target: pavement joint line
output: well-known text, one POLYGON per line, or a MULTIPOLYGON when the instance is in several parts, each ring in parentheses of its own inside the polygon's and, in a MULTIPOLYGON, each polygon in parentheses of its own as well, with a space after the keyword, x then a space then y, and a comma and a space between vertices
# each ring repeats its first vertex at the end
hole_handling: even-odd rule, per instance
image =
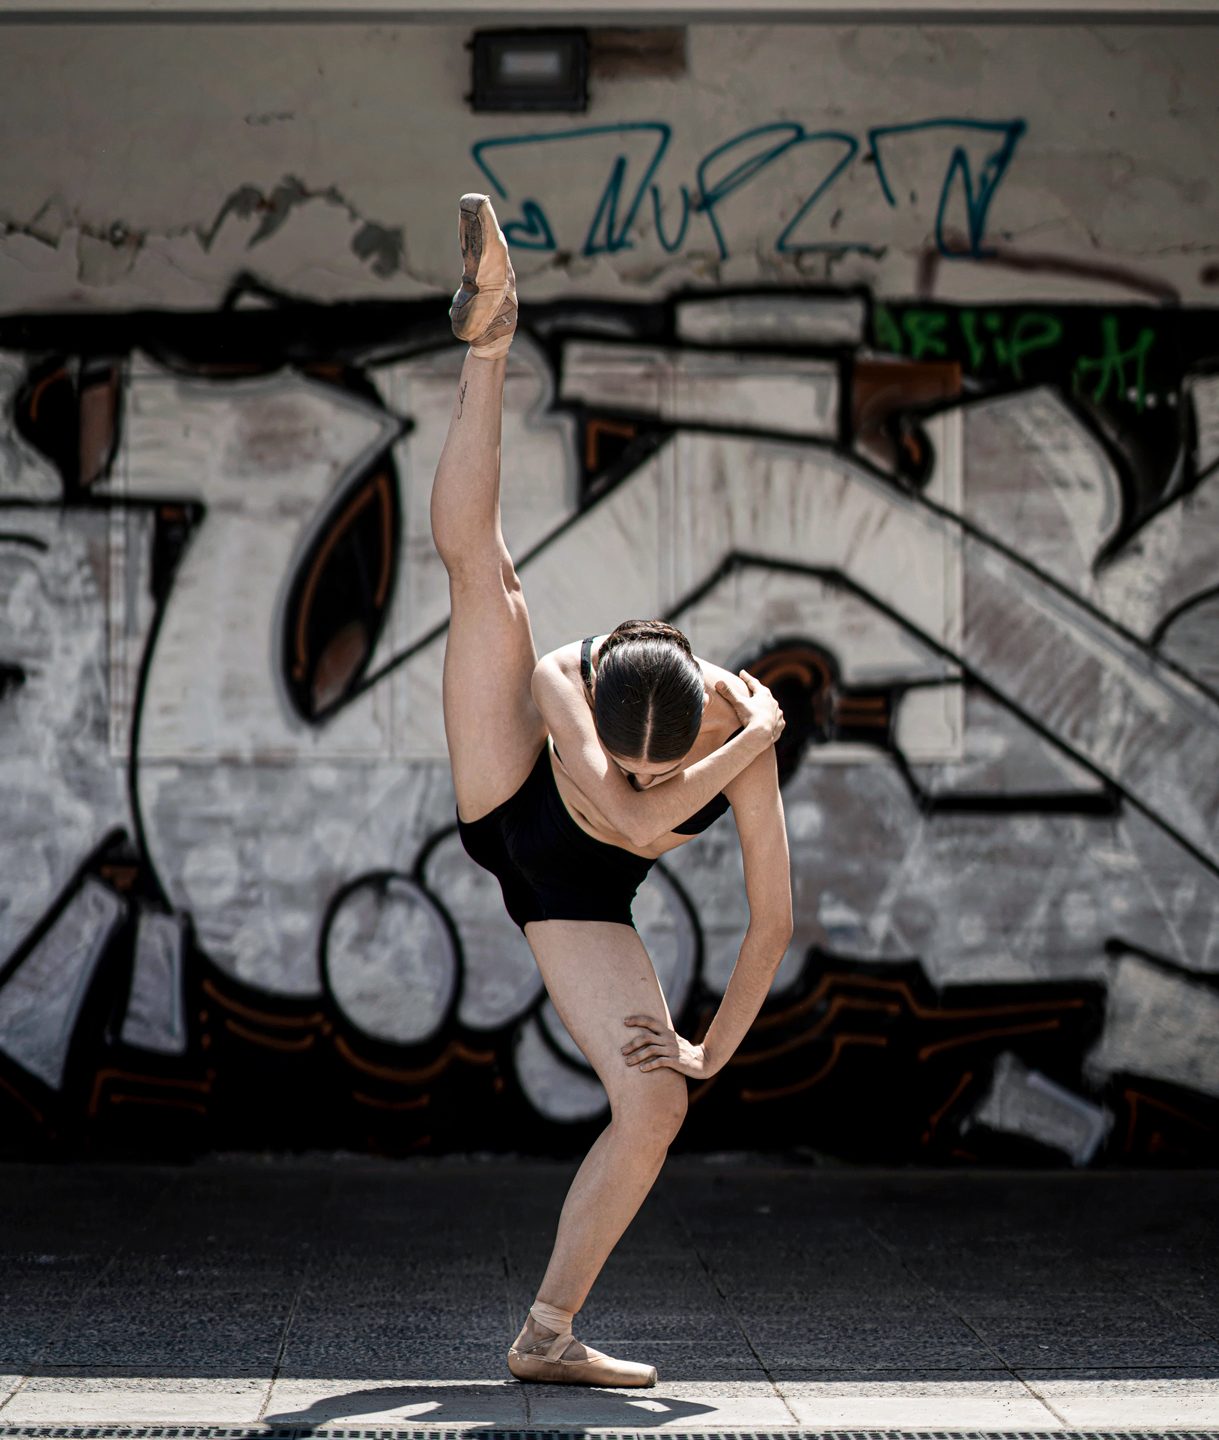
MULTIPOLYGON (((294 1319, 310 1275, 315 1267, 317 1252, 316 1247, 311 1247, 285 1318, 270 1376, 258 1413, 258 1422, 262 1423, 272 1398, 276 1384, 281 1372, 283 1358, 294 1319)), ((322 1208, 324 1213, 332 1209, 337 1199, 338 1179, 337 1172, 331 1172, 322 1208)))
POLYGON ((659 1194, 673 1221, 683 1234, 687 1243, 715 1292, 731 1314, 746 1344, 774 1393, 779 1399, 795 1425, 799 1426, 799 1420, 790 1401, 779 1387, 770 1369, 759 1354, 736 1311, 721 1287, 711 1267, 704 1256, 695 1236, 678 1207, 673 1202, 668 1187, 658 1187, 659 1194))
MULTIPOLYGON (((1011 1378, 1024 1388, 1037 1403, 1044 1407, 1060 1426, 1069 1427, 1068 1419, 1056 1409, 1046 1397, 1038 1392, 983 1336, 969 1317, 961 1314, 954 1307, 950 1307, 973 1334, 980 1344, 995 1357, 999 1367, 1007 1371, 1011 1378)), ((905 1272, 941 1301, 946 1300, 944 1294, 931 1282, 917 1272, 899 1249, 872 1225, 865 1223, 863 1228, 881 1248, 891 1255, 905 1272)))

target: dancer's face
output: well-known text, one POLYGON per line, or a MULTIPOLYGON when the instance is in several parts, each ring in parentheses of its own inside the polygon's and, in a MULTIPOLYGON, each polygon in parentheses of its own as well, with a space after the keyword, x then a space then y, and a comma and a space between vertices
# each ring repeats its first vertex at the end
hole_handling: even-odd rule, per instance
POLYGON ((634 759, 618 756, 606 749, 607 755, 637 790, 643 790, 674 776, 684 767, 684 757, 678 761, 653 763, 639 758, 634 759))

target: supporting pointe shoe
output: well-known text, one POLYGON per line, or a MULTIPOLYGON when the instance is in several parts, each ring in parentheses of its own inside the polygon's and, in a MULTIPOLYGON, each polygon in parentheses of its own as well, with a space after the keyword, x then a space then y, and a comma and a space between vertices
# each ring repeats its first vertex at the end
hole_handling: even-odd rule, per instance
POLYGON ((657 1372, 654 1366, 612 1358, 576 1340, 570 1329, 559 1335, 538 1326, 535 1340, 525 1348, 521 1348, 526 1334, 524 1328, 508 1352, 507 1363, 510 1371, 518 1380, 548 1383, 561 1383, 605 1387, 651 1387, 657 1383, 657 1372), (565 1359, 565 1352, 574 1345, 576 1354, 565 1359))
POLYGON ((463 260, 462 282, 453 299, 449 314, 455 336, 468 342, 473 354, 481 358, 497 358, 506 355, 516 328, 517 310, 515 279, 506 241, 487 195, 472 193, 461 196, 459 210, 459 236, 463 260))

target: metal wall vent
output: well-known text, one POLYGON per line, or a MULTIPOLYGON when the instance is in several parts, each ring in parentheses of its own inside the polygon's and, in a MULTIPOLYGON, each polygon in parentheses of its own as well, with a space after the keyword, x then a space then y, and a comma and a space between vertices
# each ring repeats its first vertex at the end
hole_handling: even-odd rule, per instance
MULTIPOLYGON (((253 1425, 233 1427, 197 1425, 52 1425, 0 1426, 0 1440, 459 1440, 460 1433, 454 1430, 317 1426, 279 1427, 253 1425)), ((1219 1440, 1219 1430, 1089 1431, 1039 1430, 1006 1431, 916 1430, 853 1430, 817 1431, 792 1429, 777 1431, 663 1431, 664 1440, 1219 1440)), ((477 1440, 589 1440, 585 1430, 505 1429, 478 1429, 477 1440)), ((616 1429, 605 1434, 613 1440, 660 1440, 657 1430, 616 1429)))

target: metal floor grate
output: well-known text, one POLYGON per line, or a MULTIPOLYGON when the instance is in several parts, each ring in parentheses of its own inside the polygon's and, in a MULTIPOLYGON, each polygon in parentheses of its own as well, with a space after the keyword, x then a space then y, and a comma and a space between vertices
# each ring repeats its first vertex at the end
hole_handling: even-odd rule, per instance
MULTIPOLYGON (((115 1425, 43 1425, 0 1425, 0 1440, 458 1440, 462 1430, 379 1427, 297 1426, 115 1425)), ((910 1430, 844 1429, 830 1431, 799 1429, 760 1431, 669 1431, 620 1429, 599 1426, 594 1428, 609 1440, 657 1440, 662 1433, 666 1440, 1219 1440, 1219 1430, 1136 1430, 1068 1431, 1059 1429, 1010 1431, 929 1429, 910 1430)), ((588 1440, 588 1430, 522 1429, 475 1429, 476 1440, 588 1440)))

